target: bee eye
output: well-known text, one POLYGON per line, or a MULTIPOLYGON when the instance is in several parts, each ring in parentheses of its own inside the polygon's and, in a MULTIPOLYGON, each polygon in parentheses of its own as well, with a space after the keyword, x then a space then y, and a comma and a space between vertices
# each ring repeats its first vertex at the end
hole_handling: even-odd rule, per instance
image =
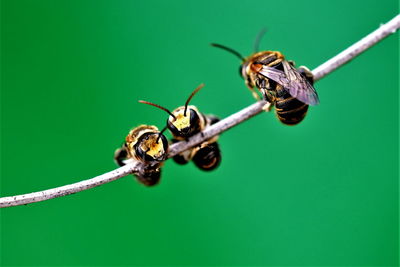
POLYGON ((243 65, 242 63, 239 67, 239 76, 242 77, 243 77, 243 65))
POLYGON ((195 129, 197 130, 199 126, 200 120, 199 116, 197 112, 191 109, 190 108, 191 113, 190 111, 190 127, 195 129))

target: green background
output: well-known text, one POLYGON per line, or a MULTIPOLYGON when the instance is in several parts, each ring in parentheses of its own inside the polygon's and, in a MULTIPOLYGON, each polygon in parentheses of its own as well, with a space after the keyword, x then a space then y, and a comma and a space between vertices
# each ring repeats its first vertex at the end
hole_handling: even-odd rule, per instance
MULTIPOLYGON (((322 104, 311 108, 304 122, 294 127, 282 126, 273 113, 260 115, 223 134, 219 140, 224 158, 218 170, 207 174, 192 165, 178 166, 172 161, 165 162, 161 184, 154 188, 144 188, 129 176, 97 188, 53 200, 1 210, 1 265, 398 265, 398 111, 399 69, 398 34, 387 38, 347 65, 315 84, 322 104)), ((21 1, 1 0, 1 197, 42 190, 76 182, 114 169, 113 154, 131 127, 144 123, 163 126, 167 117, 162 111, 137 103, 141 98, 173 108, 183 104, 190 92, 202 81, 207 85, 192 101, 201 111, 225 117, 252 103, 253 99, 238 74, 239 59, 221 50, 210 47, 209 43, 216 42, 231 46, 247 56, 252 50, 253 40, 262 27, 267 27, 268 31, 261 44, 262 49, 279 50, 289 59, 313 69, 396 15, 398 8, 397 1, 149 1, 21 1)))

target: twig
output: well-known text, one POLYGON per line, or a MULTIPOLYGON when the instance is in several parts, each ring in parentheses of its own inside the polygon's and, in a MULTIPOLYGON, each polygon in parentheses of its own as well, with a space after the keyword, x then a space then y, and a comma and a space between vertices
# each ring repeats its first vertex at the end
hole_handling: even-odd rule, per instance
POLYGON ((136 161, 132 163, 124 166, 91 179, 81 181, 76 183, 50 189, 42 191, 32 193, 20 195, 0 198, 0 208, 22 205, 46 200, 63 196, 71 194, 92 188, 115 180, 128 175, 132 173, 137 167, 136 161))
POLYGON ((314 78, 316 81, 324 77, 328 74, 345 64, 369 48, 389 35, 396 32, 396 30, 400 28, 400 15, 398 15, 385 24, 382 24, 379 28, 368 35, 362 39, 326 62, 322 64, 313 70, 314 78))
POLYGON ((255 103, 247 107, 212 125, 208 127, 203 131, 191 137, 189 141, 184 141, 171 145, 170 148, 168 157, 170 158, 179 153, 186 150, 207 140, 214 136, 215 136, 256 115, 262 112, 265 106, 270 104, 267 102, 262 100, 255 103))
MULTIPOLYGON (((86 180, 72 184, 59 187, 38 192, 8 197, 0 198, 0 208, 15 206, 38 202, 71 194, 92 188, 115 180, 128 175, 139 171, 143 166, 138 162, 133 161, 124 166, 91 179, 86 180)), ((353 45, 348 48, 312 71, 314 75, 315 80, 319 80, 328 74, 349 61, 390 34, 395 32, 400 26, 400 15, 397 15, 396 17, 353 45)), ((263 101, 259 101, 226 118, 211 126, 202 132, 192 137, 188 142, 184 141, 171 145, 169 154, 169 158, 229 129, 238 124, 262 112, 267 102, 263 101)))

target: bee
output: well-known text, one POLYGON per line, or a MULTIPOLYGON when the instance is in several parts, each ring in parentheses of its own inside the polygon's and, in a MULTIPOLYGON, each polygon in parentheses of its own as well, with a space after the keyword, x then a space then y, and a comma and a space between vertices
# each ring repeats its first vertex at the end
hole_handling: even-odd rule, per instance
MULTIPOLYGON (((212 115, 205 115, 198 110, 195 106, 188 104, 192 98, 205 84, 201 84, 194 90, 188 98, 184 106, 180 106, 171 112, 171 111, 159 105, 145 101, 138 101, 141 103, 148 104, 163 110, 169 114, 167 121, 167 126, 173 137, 172 141, 173 143, 185 140, 202 131, 207 127, 219 121, 219 119, 212 115)), ((195 147, 174 156, 173 159, 177 164, 185 164, 192 160, 196 166, 202 170, 209 171, 218 167, 221 161, 221 155, 218 143, 217 144, 218 135, 206 141, 195 147)))
MULTIPOLYGON (((228 47, 218 44, 211 44, 211 45, 225 50, 239 57, 242 61, 239 71, 240 76, 244 79, 246 85, 251 91, 254 97, 259 101, 259 96, 254 88, 259 90, 263 97, 270 105, 268 109, 275 105, 275 111, 278 118, 281 122, 287 125, 295 125, 303 120, 307 112, 309 105, 315 105, 319 104, 319 98, 313 86, 314 81, 313 75, 309 69, 303 66, 296 69, 293 61, 287 61, 281 52, 275 51, 268 51, 256 52, 246 58, 242 57, 240 53, 228 47)), ((258 44, 263 31, 259 35, 255 43, 255 51, 258 51, 258 44)))
POLYGON ((116 150, 114 156, 115 162, 120 166, 125 165, 124 161, 128 159, 133 159, 141 162, 145 164, 144 169, 135 175, 139 182, 147 186, 153 186, 159 182, 161 175, 161 166, 163 161, 166 160, 168 151, 168 142, 162 131, 160 132, 157 127, 148 125, 140 125, 129 132, 122 147, 116 150))

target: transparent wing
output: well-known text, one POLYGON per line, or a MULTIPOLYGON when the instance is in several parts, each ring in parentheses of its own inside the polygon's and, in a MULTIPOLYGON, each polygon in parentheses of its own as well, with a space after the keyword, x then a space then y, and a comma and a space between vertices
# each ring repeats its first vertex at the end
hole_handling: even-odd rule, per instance
POLYGON ((286 61, 281 62, 283 63, 284 71, 279 70, 268 66, 263 66, 259 73, 264 76, 271 79, 280 84, 290 93, 290 95, 305 103, 309 105, 315 105, 319 104, 319 99, 317 94, 313 86, 308 82, 306 78, 299 73, 295 68, 286 61))

